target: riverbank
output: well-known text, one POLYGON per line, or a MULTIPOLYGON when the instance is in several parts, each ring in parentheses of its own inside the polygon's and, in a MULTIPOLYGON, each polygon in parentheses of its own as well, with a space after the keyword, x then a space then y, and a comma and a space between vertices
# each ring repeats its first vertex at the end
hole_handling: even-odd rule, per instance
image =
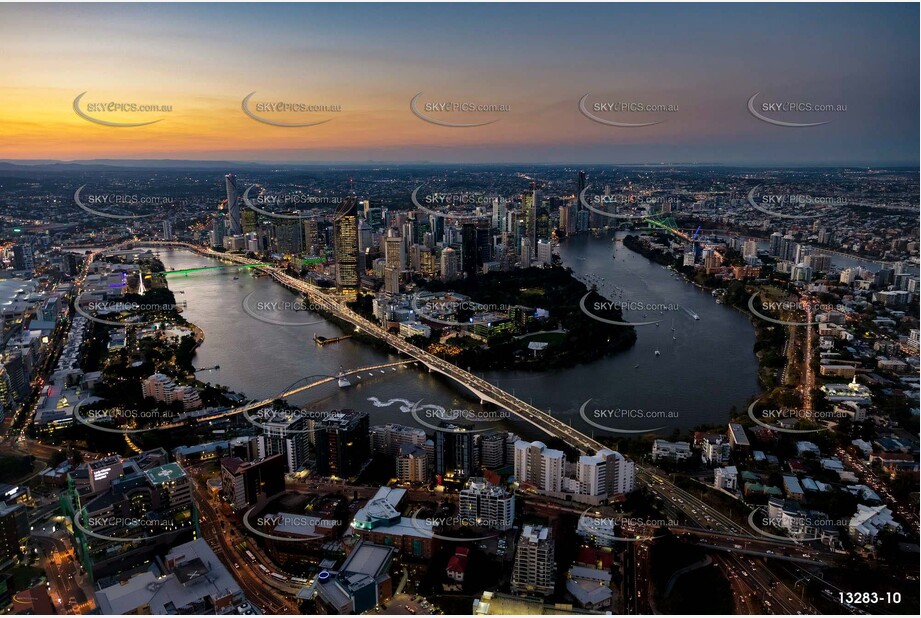
POLYGON ((777 355, 776 350, 782 349, 786 335, 782 328, 757 318, 748 308, 748 299, 757 289, 753 286, 747 286, 741 281, 731 281, 727 286, 707 286, 697 281, 690 279, 688 269, 677 266, 678 260, 673 255, 657 249, 651 249, 641 241, 641 236, 630 236, 624 238, 623 245, 632 251, 671 270, 678 275, 686 282, 703 291, 710 293, 717 290, 724 290, 723 305, 745 315, 753 326, 755 333, 755 343, 752 349, 758 361, 758 383, 764 393, 778 386, 776 376, 777 370, 783 366, 783 357, 777 355))
MULTIPOLYGON (((606 278, 599 291, 604 298, 616 299, 610 283, 624 287, 623 299, 677 302, 701 315, 697 322, 684 311, 666 312, 661 325, 635 327, 636 341, 630 347, 593 361, 551 371, 541 371, 503 367, 478 373, 489 381, 584 432, 592 431, 578 410, 590 396, 596 406, 676 411, 673 424, 688 429, 704 423, 725 424, 730 411, 757 394, 757 360, 751 350, 755 337, 750 322, 734 311, 728 312, 694 287, 673 278, 672 273, 628 252, 612 261, 610 241, 576 238, 559 247, 565 263, 590 288, 589 274, 598 273, 606 278), (710 385, 718 381, 723 386, 716 392, 710 385)), ((319 373, 334 375, 340 370, 374 366, 401 358, 390 346, 325 313, 301 314, 288 325, 262 321, 235 307, 297 303, 300 298, 270 277, 258 277, 217 269, 170 279, 170 287, 188 303, 182 314, 206 331, 206 341, 197 351, 195 366, 221 366, 220 371, 205 376, 251 398, 271 398, 302 377, 319 373), (353 338, 331 346, 317 346, 313 340, 314 333, 328 337, 349 335, 353 338)), ((418 369, 385 374, 363 374, 344 390, 333 385, 292 399, 292 404, 371 410, 374 423, 413 424, 408 411, 413 402, 421 400, 446 407, 479 409, 478 401, 463 387, 435 372, 418 369)), ((162 250, 162 258, 168 269, 200 268, 218 263, 214 257, 180 247, 162 250)), ((623 419, 623 428, 640 429, 648 425, 637 419, 623 419)), ((639 313, 624 310, 624 316, 642 321, 639 313)), ((595 321, 579 312, 582 321, 595 321)), ((658 434, 668 435, 671 426, 658 434)))

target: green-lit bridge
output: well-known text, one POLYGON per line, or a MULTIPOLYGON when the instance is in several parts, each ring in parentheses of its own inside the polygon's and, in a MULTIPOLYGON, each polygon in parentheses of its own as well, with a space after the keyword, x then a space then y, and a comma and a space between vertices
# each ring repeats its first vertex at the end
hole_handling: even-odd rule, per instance
POLYGON ((229 269, 239 269, 244 268, 248 269, 271 266, 269 264, 257 263, 253 263, 251 264, 228 264, 224 265, 200 267, 176 270, 165 271, 161 273, 164 276, 183 275, 203 271, 229 269))
POLYGON ((652 227, 659 228, 680 238, 689 242, 693 242, 693 238, 678 228, 677 223, 672 216, 665 214, 660 214, 644 218, 643 220, 652 227))

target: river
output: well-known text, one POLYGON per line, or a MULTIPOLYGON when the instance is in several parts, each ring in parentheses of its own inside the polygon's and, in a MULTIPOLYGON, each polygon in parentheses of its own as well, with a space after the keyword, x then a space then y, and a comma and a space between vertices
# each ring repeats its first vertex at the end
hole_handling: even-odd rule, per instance
MULTIPOLYGON (((714 298, 618 243, 616 259, 612 259, 612 241, 583 237, 566 241, 560 249, 564 261, 583 281, 593 276, 610 299, 678 306, 644 319, 639 312, 625 312, 628 321, 662 320, 658 326, 637 326, 637 343, 632 349, 587 365, 551 372, 500 371, 483 374, 487 379, 583 431, 602 435, 580 419, 580 407, 591 398, 585 409, 591 418, 595 408, 653 411, 666 418, 650 422, 649 418, 613 418, 602 423, 624 429, 688 429, 702 423, 725 423, 732 405, 741 410, 758 390, 753 327, 744 314, 715 303, 714 298)), ((169 276, 169 286, 186 305, 183 315, 204 330, 205 340, 194 359, 197 368, 221 367, 217 370, 200 371, 200 380, 224 385, 251 398, 270 398, 306 376, 336 374, 340 367, 350 369, 393 362, 401 358, 350 339, 321 347, 312 342, 314 334, 330 337, 349 334, 307 310, 269 319, 288 322, 285 326, 254 319, 242 306, 258 307, 260 303, 295 302, 295 296, 269 278, 255 276, 251 271, 230 267, 169 276)), ((392 422, 415 424, 407 410, 417 400, 449 408, 480 409, 464 388, 415 366, 351 379, 353 386, 341 390, 334 382, 292 398, 292 404, 323 409, 346 407, 370 410, 373 424, 392 422)), ((158 254, 168 271, 215 266, 218 262, 183 249, 159 249, 158 254)), ((536 431, 516 424, 515 429, 529 437, 540 438, 536 431)))

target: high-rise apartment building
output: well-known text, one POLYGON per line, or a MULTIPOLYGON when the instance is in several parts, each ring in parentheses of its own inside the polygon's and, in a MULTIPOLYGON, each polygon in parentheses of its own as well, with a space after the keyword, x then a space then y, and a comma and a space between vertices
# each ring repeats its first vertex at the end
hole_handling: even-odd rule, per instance
POLYGON ((582 455, 577 462, 576 477, 580 494, 603 500, 616 495, 624 495, 633 491, 635 487, 635 464, 618 452, 602 449, 593 456, 582 455))
POLYGON ((374 426, 369 429, 372 451, 397 457, 403 444, 409 444, 417 446, 423 446, 427 438, 425 432, 421 429, 392 423, 390 424, 374 426))
POLYGON ((273 455, 282 455, 285 460, 285 466, 288 473, 294 473, 305 465, 307 459, 309 446, 309 431, 306 418, 302 414, 284 411, 276 411, 273 415, 262 418, 259 423, 264 433, 258 437, 258 453, 260 458, 266 458, 273 455))
POLYGON ((22 243, 24 244, 18 244, 13 247, 13 258, 14 270, 21 271, 30 271, 34 270, 34 252, 32 244, 22 243))
POLYGON ((268 498, 284 491, 285 460, 283 454, 276 454, 254 461, 245 461, 236 457, 224 457, 221 461, 222 486, 225 498, 235 510, 241 510, 257 503, 261 496, 268 498))
POLYGON ((494 470, 505 466, 507 461, 512 461, 506 459, 506 437, 509 435, 505 432, 491 432, 482 434, 479 441, 480 455, 480 462, 483 468, 490 470, 494 470))
POLYGON ((541 491, 548 492, 561 492, 562 486, 565 458, 563 451, 548 448, 544 443, 537 441, 531 443, 519 440, 515 444, 514 469, 515 477, 521 483, 526 483, 534 486, 541 491))
POLYGON ((461 269, 468 278, 475 277, 477 269, 477 233, 476 226, 472 223, 463 223, 461 231, 461 269))
POLYGON ((531 252, 528 257, 534 259, 537 242, 537 225, 540 207, 541 207, 541 193, 535 188, 529 193, 522 194, 522 211, 525 228, 525 236, 529 243, 528 247, 531 252))
POLYGON ((429 480, 428 473, 428 456, 425 447, 407 443, 402 445, 396 461, 396 476, 401 482, 418 483, 424 483, 429 480))
POLYGON ((235 236, 243 234, 243 230, 241 214, 238 198, 238 193, 236 177, 233 173, 228 173, 225 177, 225 182, 227 198, 227 208, 230 220, 230 234, 235 236))
POLYGON ((780 232, 775 232, 770 235, 769 254, 774 257, 781 257, 781 247, 783 236, 780 232))
POLYGON ((465 488, 459 492, 459 516, 466 522, 493 529, 502 531, 510 529, 514 524, 515 515, 514 496, 504 488, 490 484, 485 478, 475 477, 469 480, 465 488))
POLYGON ((745 258, 757 257, 757 243, 756 239, 748 239, 744 242, 742 251, 744 259, 745 258))
POLYGON ((333 221, 334 231, 334 249, 336 265, 336 279, 337 287, 341 290, 357 290, 359 286, 359 278, 358 263, 359 259, 357 201, 355 197, 346 197, 336 210, 333 221))
POLYGON ((538 265, 548 266, 552 265, 552 247, 549 240, 540 240, 537 245, 536 256, 536 261, 538 265))
POLYGON ((451 281, 458 278, 459 266, 459 261, 456 250, 449 248, 445 248, 441 254, 441 278, 445 281, 451 281))
POLYGON ((519 538, 516 553, 511 582, 512 591, 521 594, 549 596, 554 592, 556 571, 554 542, 549 527, 526 525, 519 538))
POLYGON ((479 466, 478 456, 475 439, 479 435, 465 430, 471 428, 447 423, 441 423, 445 430, 435 432, 435 473, 458 480, 465 479, 477 473, 479 466))
POLYGON ((332 411, 327 417, 315 424, 316 462, 318 473, 324 476, 335 476, 341 478, 350 478, 356 476, 367 463, 370 458, 369 417, 367 412, 348 409, 332 411))

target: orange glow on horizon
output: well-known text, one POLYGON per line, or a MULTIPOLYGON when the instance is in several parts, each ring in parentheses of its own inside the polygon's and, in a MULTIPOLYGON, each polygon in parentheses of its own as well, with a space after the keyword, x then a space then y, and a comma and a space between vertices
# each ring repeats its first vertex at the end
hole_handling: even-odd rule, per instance
MULTIPOLYGON (((361 160, 363 150, 411 150, 415 148, 438 148, 448 152, 455 147, 479 147, 540 146, 566 141, 628 144, 629 134, 602 130, 560 103, 532 112, 524 102, 509 102, 512 112, 479 115, 441 114, 436 117, 459 122, 498 118, 498 122, 486 126, 467 128, 440 127, 418 119, 409 109, 410 96, 391 95, 377 99, 324 97, 322 101, 303 95, 277 97, 277 101, 342 105, 342 112, 260 114, 269 119, 287 122, 331 121, 311 127, 280 127, 255 121, 242 111, 241 102, 246 92, 220 97, 187 92, 168 96, 163 91, 139 90, 88 90, 80 102, 80 109, 96 119, 119 123, 159 122, 145 126, 121 127, 102 126, 80 117, 73 109, 75 97, 84 90, 0 88, 0 158, 17 159, 167 158, 276 160, 281 161, 336 159, 361 160), (171 106, 170 112, 90 112, 90 106, 111 102, 171 106)), ((489 96, 467 97, 453 97, 458 100, 489 101, 489 96)), ((646 137, 663 136, 663 130, 655 126, 646 137)), ((273 101, 267 92, 250 103, 273 101)))

